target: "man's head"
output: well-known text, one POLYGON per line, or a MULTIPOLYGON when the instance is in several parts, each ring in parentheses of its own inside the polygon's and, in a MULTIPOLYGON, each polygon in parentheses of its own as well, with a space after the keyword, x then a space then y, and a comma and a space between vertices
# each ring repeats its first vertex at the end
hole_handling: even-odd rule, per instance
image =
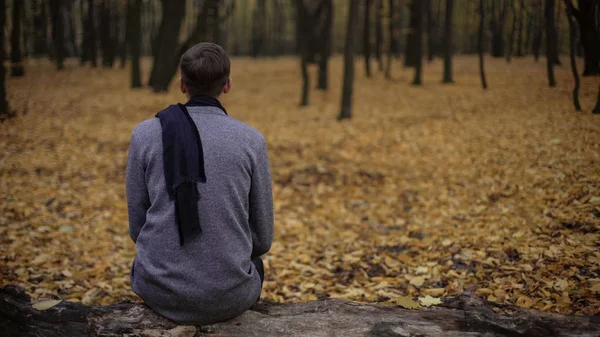
POLYGON ((188 49, 182 56, 180 61, 181 79, 181 91, 190 97, 195 96, 206 96, 217 97, 222 93, 226 93, 231 89, 230 70, 230 61, 228 56, 224 49, 218 45, 211 43, 199 43, 188 49))

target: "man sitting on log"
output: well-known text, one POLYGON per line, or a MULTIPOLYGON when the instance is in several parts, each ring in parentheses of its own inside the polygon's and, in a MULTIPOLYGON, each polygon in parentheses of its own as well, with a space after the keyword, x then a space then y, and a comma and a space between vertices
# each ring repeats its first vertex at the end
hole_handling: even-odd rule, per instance
POLYGON ((231 90, 230 59, 222 47, 211 43, 200 43, 187 50, 181 58, 181 72, 180 89, 187 97, 187 104, 172 105, 152 118, 137 125, 132 133, 127 166, 126 186, 131 239, 136 243, 137 254, 131 269, 132 289, 157 313, 179 323, 194 324, 206 324, 231 318, 241 314, 255 304, 259 299, 264 278, 263 264, 260 256, 270 250, 273 236, 273 212, 271 180, 265 139, 257 130, 229 116, 218 99, 231 90))

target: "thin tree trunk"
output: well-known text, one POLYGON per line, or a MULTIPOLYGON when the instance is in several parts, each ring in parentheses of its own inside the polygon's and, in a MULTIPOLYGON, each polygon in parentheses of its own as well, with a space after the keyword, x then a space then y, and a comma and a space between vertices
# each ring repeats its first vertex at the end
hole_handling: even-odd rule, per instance
POLYGON ((506 54, 506 59, 509 64, 510 64, 513 53, 514 39, 516 31, 517 23, 517 9, 515 0, 510 0, 511 2, 511 7, 513 10, 512 26, 508 45, 508 51, 506 54))
MULTIPOLYGON (((479 53, 480 76, 483 89, 487 89, 487 84, 485 75, 484 62, 484 37, 485 33, 484 29, 485 25, 485 0, 480 0, 480 4, 479 8, 480 14, 479 39, 478 47, 479 53)), ((494 1, 496 0, 491 0, 494 1)))
POLYGON ((444 43, 444 72, 443 83, 453 83, 452 72, 452 52, 453 44, 452 40, 453 36, 452 31, 452 20, 453 16, 454 0, 446 0, 445 25, 444 32, 445 30, 443 45, 444 43))
POLYGON ((536 24, 534 36, 532 43, 532 50, 534 58, 536 62, 538 61, 540 56, 542 43, 544 22, 544 7, 543 9, 544 4, 543 0, 539 0, 539 8, 534 7, 536 20, 536 24))
POLYGON ((252 47, 251 49, 253 57, 257 57, 264 53, 265 43, 265 36, 266 6, 265 0, 258 0, 257 5, 254 12, 252 26, 252 47))
POLYGON ((115 58, 114 37, 111 30, 111 26, 115 24, 112 19, 112 15, 111 1, 102 0, 100 8, 100 36, 102 51, 102 65, 107 68, 112 68, 114 63, 115 58))
POLYGON ((555 4, 554 0, 546 0, 545 6, 546 28, 546 47, 547 69, 548 78, 550 87, 555 87, 556 85, 553 68, 555 62, 554 58, 556 54, 556 48, 554 18, 554 10, 555 4))
POLYGON ((388 24, 389 34, 388 32, 389 38, 389 45, 386 62, 385 71, 385 78, 389 80, 391 77, 392 55, 396 52, 397 45, 397 41, 395 27, 395 14, 394 16, 395 9, 395 0, 389 0, 389 4, 388 8, 389 14, 389 20, 388 24))
POLYGON ((579 8, 574 8, 573 13, 579 24, 581 45, 583 49, 584 63, 584 67, 583 76, 591 76, 600 75, 600 38, 599 40, 596 26, 599 20, 594 16, 599 10, 600 4, 595 0, 578 0, 579 8))
POLYGON ((433 61, 435 53, 435 39, 433 31, 435 26, 439 24, 438 22, 434 22, 433 13, 433 7, 432 0, 418 0, 420 1, 424 1, 425 3, 427 14, 427 46, 428 46, 427 50, 428 54, 427 58, 430 63, 433 61))
POLYGON ((331 53, 331 46, 332 32, 334 9, 333 4, 333 0, 321 0, 325 2, 325 9, 326 13, 325 22, 321 32, 321 39, 320 43, 321 47, 320 54, 319 63, 318 80, 317 89, 322 90, 328 90, 328 63, 329 57, 331 53))
POLYGON ((593 110, 592 111, 593 114, 600 114, 600 87, 599 85, 599 89, 597 97, 597 101, 595 106, 593 110))
POLYGON ((137 88, 142 87, 140 65, 140 57, 141 25, 141 16, 142 0, 129 0, 128 9, 128 19, 131 21, 127 28, 128 34, 127 34, 131 57, 131 88, 137 88))
POLYGON ((365 0, 364 22, 363 27, 363 52, 365 71, 366 77, 371 77, 370 56, 371 51, 370 40, 370 9, 372 5, 372 0, 365 0))
POLYGON ((416 26, 415 39, 415 47, 416 61, 414 77, 412 85, 422 85, 422 73, 423 43, 422 39, 423 35, 423 19, 426 2, 424 1, 418 1, 416 4, 416 13, 419 18, 418 26, 416 26))
POLYGON ((355 33, 354 28, 358 19, 358 14, 359 0, 349 0, 350 6, 348 14, 344 53, 344 75, 342 92, 341 109, 337 120, 350 119, 352 116, 352 99, 354 76, 354 39, 355 33))
POLYGON ((81 50, 80 61, 80 65, 83 66, 89 59, 89 42, 88 44, 89 39, 88 24, 86 19, 86 15, 84 5, 84 0, 80 0, 80 13, 79 13, 82 32, 82 36, 80 48, 81 50))
POLYGON ((418 26, 422 25, 422 21, 423 19, 422 15, 419 15, 420 2, 424 1, 426 0, 412 0, 410 4, 410 29, 406 39, 405 58, 404 63, 405 67, 415 67, 417 63, 417 50, 416 33, 418 29, 418 26))
MULTIPOLYGON (((9 117, 12 115, 9 108, 8 102, 6 96, 6 88, 5 83, 6 71, 4 66, 4 62, 0 62, 0 118, 9 117)), ((0 32, 4 32, 6 20, 6 4, 5 0, 0 0, 0 32)), ((5 37, 3 33, 0 36, 0 60, 4 60, 5 52, 5 37)))
POLYGON ((88 28, 88 39, 89 57, 91 61, 91 66, 95 68, 97 67, 98 51, 98 47, 96 29, 96 13, 95 15, 96 6, 94 0, 88 0, 88 16, 87 20, 88 28))
POLYGON ((52 33, 54 48, 54 54, 57 67, 58 71, 64 69, 64 22, 62 13, 63 7, 62 0, 50 0, 50 5, 52 21, 52 33))
POLYGON ((300 66, 303 83, 302 84, 300 106, 307 106, 309 103, 309 84, 310 82, 308 68, 308 48, 309 30, 310 28, 308 20, 308 11, 304 4, 303 0, 295 0, 296 10, 296 32, 297 46, 300 57, 300 66))
POLYGON ((376 31, 375 52, 375 56, 378 63, 378 67, 379 71, 383 71, 383 64, 382 55, 381 51, 383 43, 383 29, 382 25, 383 5, 383 0, 377 0, 376 13, 376 31))
POLYGON ((23 1, 13 1, 13 7, 11 41, 11 76, 15 77, 19 77, 24 76, 24 69, 22 56, 21 49, 21 15, 23 8, 23 1))
POLYGON ((521 57, 523 56, 522 48, 523 26, 523 20, 524 4, 524 0, 520 0, 519 12, 517 17, 518 23, 518 32, 517 41, 516 56, 521 57))
POLYGON ((564 0, 566 7, 566 15, 568 20, 569 30, 569 41, 570 63, 575 83, 573 93, 573 101, 576 111, 582 111, 579 99, 580 80, 579 75, 577 69, 577 65, 575 56, 576 34, 576 30, 575 23, 573 17, 573 5, 571 0, 564 0))

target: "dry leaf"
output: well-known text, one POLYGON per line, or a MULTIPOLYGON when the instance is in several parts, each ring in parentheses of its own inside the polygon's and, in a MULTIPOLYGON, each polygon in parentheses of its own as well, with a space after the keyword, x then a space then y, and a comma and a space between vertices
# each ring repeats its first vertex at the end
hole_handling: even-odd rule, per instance
POLYGON ((390 300, 389 302, 390 302, 398 306, 400 306, 404 308, 413 310, 422 308, 421 307, 421 305, 413 300, 412 297, 408 296, 401 296, 390 300))
POLYGON ((424 297, 419 297, 418 300, 421 305, 425 307, 429 307, 433 305, 437 305, 442 304, 442 300, 440 298, 436 298, 428 295, 424 297))
POLYGON ((32 309, 33 308, 39 311, 45 310, 53 307, 63 301, 61 300, 46 300, 48 301, 43 301, 32 305, 32 309))

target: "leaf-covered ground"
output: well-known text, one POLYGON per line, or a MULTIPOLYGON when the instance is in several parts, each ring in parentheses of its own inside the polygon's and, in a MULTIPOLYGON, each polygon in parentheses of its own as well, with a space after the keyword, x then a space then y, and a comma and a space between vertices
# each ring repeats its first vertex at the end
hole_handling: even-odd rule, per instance
MULTIPOLYGON (((234 89, 223 101, 231 115, 260 129, 268 141, 274 185, 276 238, 271 251, 265 259, 268 272, 262 299, 280 301, 305 301, 328 295, 369 302, 404 296, 450 296, 467 292, 495 301, 556 312, 594 314, 600 309, 600 116, 574 112, 570 99, 572 81, 568 67, 557 68, 558 88, 547 88, 544 63, 516 59, 509 66, 502 60, 487 60, 490 91, 480 89, 476 57, 462 57, 455 59, 455 85, 441 85, 441 61, 425 67, 424 87, 411 87, 412 72, 395 65, 393 81, 386 81, 379 72, 371 80, 363 77, 362 64, 357 66, 353 121, 340 123, 336 121, 340 99, 342 59, 333 60, 330 93, 312 92, 310 108, 298 108, 300 81, 298 62, 292 58, 260 60, 234 58, 232 74, 234 89)), ((175 90, 163 95, 128 88, 129 71, 79 68, 74 62, 59 74, 45 61, 31 60, 24 79, 8 79, 9 98, 19 117, 0 124, 0 285, 18 283, 36 298, 58 296, 63 299, 106 304, 136 298, 129 286, 129 268, 136 251, 128 235, 124 174, 130 133, 136 123, 153 116, 161 108, 184 97, 175 90)), ((582 87, 582 103, 589 112, 595 101, 598 79, 585 78, 582 87)))

